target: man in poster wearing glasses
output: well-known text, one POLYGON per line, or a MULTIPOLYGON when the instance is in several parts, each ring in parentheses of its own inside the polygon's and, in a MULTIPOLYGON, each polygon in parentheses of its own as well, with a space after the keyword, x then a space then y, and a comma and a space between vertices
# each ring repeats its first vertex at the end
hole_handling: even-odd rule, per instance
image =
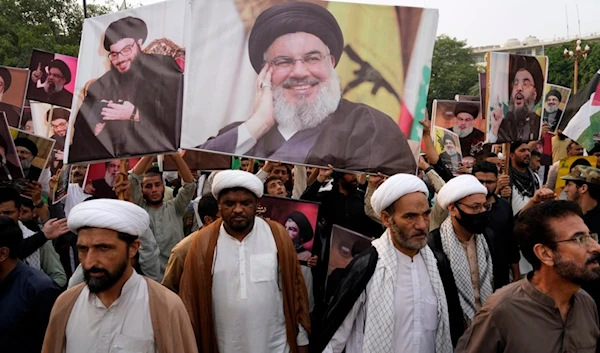
POLYGON ((142 53, 142 46, 148 35, 147 25, 141 18, 125 17, 110 24, 105 32, 103 45, 111 64, 110 70, 90 85, 83 103, 77 115, 74 125, 73 142, 69 151, 69 162, 80 162, 92 159, 107 159, 129 155, 138 155, 172 151, 178 149, 180 133, 183 85, 183 73, 172 56, 142 53))
POLYGON ((415 173, 416 163, 406 138, 394 120, 380 111, 366 105, 354 103, 341 98, 340 78, 335 70, 344 49, 343 34, 336 20, 328 10, 316 4, 303 2, 287 2, 269 8, 258 16, 249 37, 249 55, 251 64, 258 74, 255 86, 255 101, 253 113, 246 121, 233 123, 220 130, 218 136, 210 139, 199 147, 203 149, 289 162, 325 166, 329 164, 341 169, 388 173, 415 173))

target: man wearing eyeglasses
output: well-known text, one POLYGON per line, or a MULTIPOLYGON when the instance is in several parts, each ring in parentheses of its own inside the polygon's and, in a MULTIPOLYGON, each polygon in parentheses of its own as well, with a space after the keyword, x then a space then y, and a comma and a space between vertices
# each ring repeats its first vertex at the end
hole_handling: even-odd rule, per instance
POLYGON ((383 113, 368 106, 347 101, 341 98, 340 78, 334 70, 343 53, 344 41, 339 24, 330 12, 320 5, 304 2, 286 2, 269 8, 259 15, 250 34, 248 47, 251 64, 258 75, 255 86, 255 103, 253 112, 247 120, 233 123, 220 130, 218 136, 210 139, 200 147, 204 149, 296 163, 324 166, 329 164, 341 169, 388 173, 414 173, 417 167, 406 138, 394 120, 383 113))
POLYGON ((142 46, 148 35, 147 25, 141 18, 125 17, 110 24, 105 32, 103 46, 107 53, 107 58, 110 62, 110 70, 90 85, 85 98, 75 120, 73 142, 69 151, 69 162, 81 162, 93 159, 110 159, 128 155, 154 154, 162 152, 174 151, 178 148, 181 124, 183 73, 173 57, 167 55, 147 54, 142 52, 142 46))
POLYGON ((437 203, 444 209, 448 209, 449 215, 439 228, 431 232, 429 236, 429 245, 436 257, 448 303, 449 318, 452 340, 454 346, 466 328, 471 324, 475 314, 498 287, 495 278, 503 278, 499 271, 506 272, 506 267, 502 268, 495 263, 496 256, 493 231, 488 227, 488 213, 490 206, 486 198, 488 191, 474 176, 465 174, 452 179, 442 187, 437 196, 437 203))
POLYGON ((600 249, 597 234, 591 232, 581 217, 582 213, 578 205, 572 202, 552 200, 542 205, 537 205, 523 212, 516 222, 515 231, 523 254, 534 268, 525 279, 502 288, 490 297, 475 317, 471 326, 459 341, 455 353, 496 353, 505 352, 536 353, 595 352, 600 331, 598 327, 599 317, 594 302, 586 292, 580 289, 583 284, 600 281, 600 249))
POLYGON ((488 137, 488 141, 493 143, 516 142, 527 142, 538 139, 540 134, 540 116, 534 111, 535 105, 543 98, 544 78, 544 72, 537 58, 532 56, 510 55, 509 62, 509 79, 508 84, 509 100, 507 113, 500 103, 491 114, 491 129, 488 137))
POLYGON ((42 78, 43 80, 42 64, 38 63, 36 70, 31 71, 31 82, 29 85, 27 97, 33 100, 40 101, 68 108, 70 108, 73 100, 73 94, 66 90, 64 86, 70 83, 72 78, 71 71, 65 62, 59 59, 55 59, 50 62, 46 68, 47 72, 45 82, 41 83, 42 78))
POLYGON ((54 134, 50 137, 56 141, 51 156, 51 171, 53 175, 63 166, 65 139, 68 127, 68 123, 70 114, 70 111, 64 108, 54 107, 46 112, 46 120, 49 120, 54 134))

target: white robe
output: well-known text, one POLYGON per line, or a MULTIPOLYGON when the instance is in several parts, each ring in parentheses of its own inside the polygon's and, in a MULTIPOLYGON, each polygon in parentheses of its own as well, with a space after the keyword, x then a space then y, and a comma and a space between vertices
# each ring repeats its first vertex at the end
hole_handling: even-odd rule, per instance
MULTIPOLYGON (((398 262, 394 296, 394 352, 401 353, 434 353, 436 345, 437 317, 437 300, 422 256, 418 254, 411 260, 407 255, 395 250, 398 262)), ((347 316, 330 341, 323 353, 337 353, 342 352, 345 346, 347 353, 361 353, 363 349, 364 327, 365 320, 368 313, 366 306, 366 299, 369 294, 370 283, 360 296, 347 316)))
MULTIPOLYGON (((280 288, 280 275, 278 265, 276 244, 268 224, 260 218, 255 218, 255 224, 252 230, 241 242, 229 235, 222 224, 214 256, 212 294, 215 332, 220 353, 250 352, 289 353, 290 348, 287 342, 282 292, 280 288)), ((301 327, 296 341, 299 346, 309 345, 306 331, 301 327)))
POLYGON ((154 334, 149 307, 148 287, 145 279, 134 271, 132 275, 124 284, 120 297, 108 308, 104 305, 96 295, 91 293, 86 285, 74 304, 65 332, 66 338, 65 353, 111 353, 115 352, 158 353, 154 340, 154 334))

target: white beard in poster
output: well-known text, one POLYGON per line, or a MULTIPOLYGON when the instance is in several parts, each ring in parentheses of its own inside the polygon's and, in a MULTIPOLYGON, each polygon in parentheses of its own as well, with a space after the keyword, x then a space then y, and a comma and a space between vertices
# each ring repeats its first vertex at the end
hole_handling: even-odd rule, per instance
POLYGON ((453 129, 454 134, 455 133, 460 137, 458 138, 463 138, 469 135, 473 132, 473 126, 462 129, 459 128, 458 125, 455 125, 453 129))
POLYGON ((315 77, 298 79, 292 78, 286 80, 279 85, 273 87, 274 113, 274 117, 280 127, 300 131, 316 127, 322 122, 332 113, 336 110, 341 99, 341 90, 340 79, 332 65, 330 68, 331 72, 330 77, 327 81, 321 81, 315 77), (302 100, 299 104, 292 104, 287 101, 284 94, 284 90, 294 85, 302 84, 302 83, 310 85, 320 84, 320 90, 315 100, 311 103, 302 100))

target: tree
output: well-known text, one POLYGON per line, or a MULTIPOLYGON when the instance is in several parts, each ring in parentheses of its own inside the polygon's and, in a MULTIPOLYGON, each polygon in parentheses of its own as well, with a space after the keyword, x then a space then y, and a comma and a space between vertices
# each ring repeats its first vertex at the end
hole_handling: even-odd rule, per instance
MULTIPOLYGON (((565 46, 556 46, 545 49, 545 54, 549 60, 549 64, 548 83, 559 85, 567 87, 573 88, 574 70, 574 66, 573 59, 569 59, 565 58, 563 53, 565 46)), ((587 43, 590 47, 590 52, 587 58, 579 61, 578 88, 580 89, 586 85, 600 68, 600 43, 596 43, 588 42, 583 44, 584 47, 587 43)), ((565 47, 571 49, 575 47, 575 40, 565 47)))
MULTIPOLYGON (((0 15, 0 64, 5 66, 22 67, 28 67, 32 49, 38 49, 67 55, 78 56, 83 22, 83 9, 77 0, 0 0, 0 7, 2 11, 0 15)), ((103 5, 87 4, 88 16, 92 17, 116 11, 117 5, 114 0, 110 0, 103 5)))
POLYGON ((431 79, 429 89, 427 105, 430 111, 432 103, 434 99, 454 99, 456 94, 464 95, 468 95, 474 86, 478 84, 478 71, 475 65, 475 59, 470 48, 466 48, 466 42, 457 40, 446 35, 440 35, 436 40, 433 53, 431 79))

